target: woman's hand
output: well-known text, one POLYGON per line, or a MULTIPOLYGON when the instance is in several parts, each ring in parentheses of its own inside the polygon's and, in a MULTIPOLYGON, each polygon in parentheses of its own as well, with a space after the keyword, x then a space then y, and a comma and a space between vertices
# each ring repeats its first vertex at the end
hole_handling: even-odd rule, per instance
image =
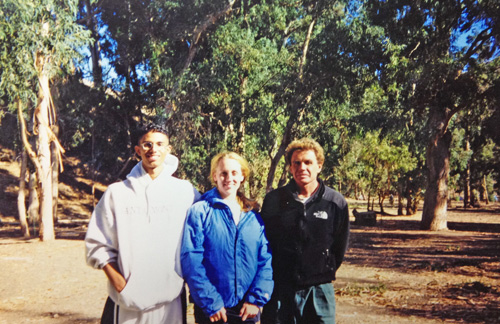
POLYGON ((242 307, 240 311, 240 316, 242 317, 242 321, 244 321, 248 318, 253 318, 257 316, 259 312, 259 307, 253 304, 246 302, 245 302, 242 307))
POLYGON ((227 321, 226 311, 224 307, 218 311, 218 312, 211 316, 210 317, 210 321, 212 322, 216 322, 222 319, 225 324, 227 321))

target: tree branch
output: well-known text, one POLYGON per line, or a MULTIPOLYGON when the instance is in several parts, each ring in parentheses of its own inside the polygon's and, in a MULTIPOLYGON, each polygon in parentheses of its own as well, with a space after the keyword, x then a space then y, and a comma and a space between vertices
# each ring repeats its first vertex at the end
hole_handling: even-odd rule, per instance
POLYGON ((21 128, 21 138, 25 149, 28 154, 29 157, 32 162, 37 170, 38 174, 43 174, 41 165, 37 158, 37 155, 32 148, 32 147, 28 140, 27 136, 26 123, 22 113, 22 108, 21 101, 18 97, 16 100, 17 101, 18 111, 18 117, 21 128))
POLYGON ((472 43, 465 55, 466 60, 468 60, 476 53, 477 49, 481 47, 489 38, 489 36, 487 33, 490 29, 491 28, 486 28, 478 34, 472 43))

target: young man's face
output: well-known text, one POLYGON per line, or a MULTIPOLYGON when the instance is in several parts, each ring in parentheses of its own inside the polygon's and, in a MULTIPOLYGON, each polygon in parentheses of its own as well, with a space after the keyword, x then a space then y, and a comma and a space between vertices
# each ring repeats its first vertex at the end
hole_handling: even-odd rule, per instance
POLYGON ((165 134, 158 132, 149 132, 142 137, 139 141, 139 145, 135 146, 135 150, 137 154, 141 157, 143 168, 150 174, 156 171, 161 171, 163 168, 163 164, 166 157, 170 152, 171 148, 169 144, 168 138, 165 134))
POLYGON ((291 159, 290 171, 292 174, 294 179, 298 186, 303 188, 307 185, 312 183, 316 183, 318 175, 321 171, 322 165, 318 163, 315 152, 312 150, 297 150, 293 152, 291 159))

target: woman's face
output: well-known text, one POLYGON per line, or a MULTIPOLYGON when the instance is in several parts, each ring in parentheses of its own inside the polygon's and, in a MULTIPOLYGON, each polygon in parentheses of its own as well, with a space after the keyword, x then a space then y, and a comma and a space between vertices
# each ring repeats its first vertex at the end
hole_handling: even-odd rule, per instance
POLYGON ((224 199, 230 197, 236 197, 237 190, 239 189, 240 185, 244 180, 244 175, 243 177, 241 166, 238 161, 230 158, 222 158, 219 162, 217 167, 215 171, 212 176, 220 195, 224 199))

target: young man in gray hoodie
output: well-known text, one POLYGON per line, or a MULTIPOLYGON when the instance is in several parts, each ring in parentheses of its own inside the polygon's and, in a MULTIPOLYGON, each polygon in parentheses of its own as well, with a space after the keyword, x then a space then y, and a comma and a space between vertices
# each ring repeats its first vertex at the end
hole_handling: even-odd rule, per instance
POLYGON ((100 323, 129 323, 144 324, 149 323, 182 324, 185 317, 182 296, 184 285, 180 269, 180 242, 187 210, 201 195, 188 181, 179 179, 172 176, 178 166, 178 159, 170 154, 171 148, 166 130, 159 125, 149 125, 139 132, 135 152, 142 159, 132 170, 126 180, 110 185, 93 212, 85 239, 87 263, 92 267, 103 270, 108 279, 108 289, 109 297, 100 323))

